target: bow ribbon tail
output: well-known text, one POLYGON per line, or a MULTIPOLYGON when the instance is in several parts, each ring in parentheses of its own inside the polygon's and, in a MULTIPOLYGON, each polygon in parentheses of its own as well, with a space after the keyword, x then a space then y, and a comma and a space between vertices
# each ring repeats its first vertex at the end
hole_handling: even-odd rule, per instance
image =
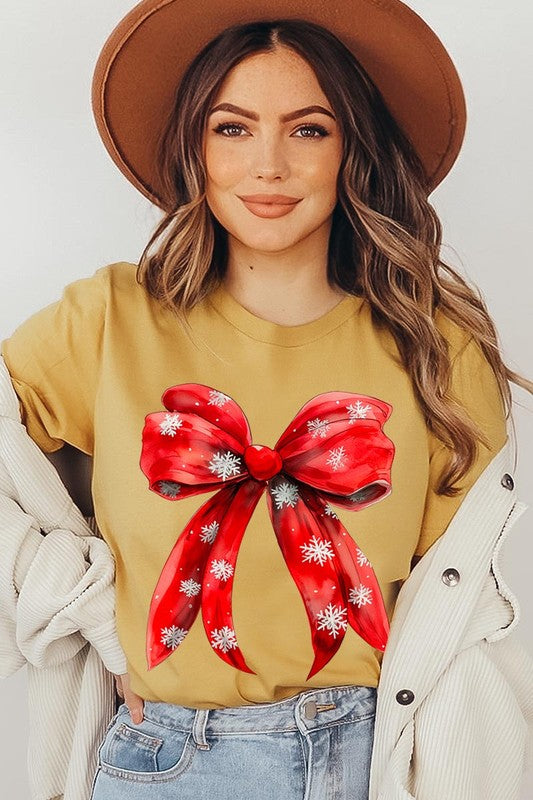
POLYGON ((209 557, 212 544, 215 540, 220 523, 236 492, 236 485, 232 484, 221 489, 204 503, 190 519, 179 536, 170 553, 161 572, 152 596, 147 623, 146 656, 149 670, 156 666, 168 657, 184 639, 193 624, 201 605, 201 591, 205 565, 209 557))
POLYGON ((317 492, 309 491, 306 487, 302 487, 302 494, 306 502, 320 520, 322 527, 328 534, 340 563, 344 594, 348 601, 348 623, 367 643, 381 651, 385 650, 389 632, 389 622, 387 612, 377 577, 370 562, 329 505, 317 492))
POLYGON ((208 639, 216 654, 229 665, 248 673, 256 674, 246 663, 237 641, 232 613, 232 592, 235 569, 239 549, 246 527, 256 505, 264 491, 265 484, 254 479, 249 479, 238 484, 220 524, 216 538, 209 554, 209 564, 205 571, 202 583, 202 613, 204 628, 208 639))
POLYGON ((277 540, 288 568, 303 599, 310 626, 315 659, 306 681, 327 664, 340 647, 347 628, 347 608, 335 561, 336 557, 328 537, 321 527, 317 517, 301 495, 302 486, 281 472, 270 480, 267 496, 267 504, 277 540))

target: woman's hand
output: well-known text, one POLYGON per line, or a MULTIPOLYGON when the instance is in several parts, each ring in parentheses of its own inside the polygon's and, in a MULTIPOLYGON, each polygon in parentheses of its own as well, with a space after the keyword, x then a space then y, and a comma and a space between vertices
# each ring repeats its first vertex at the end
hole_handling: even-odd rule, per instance
POLYGON ((132 691, 130 687, 129 673, 119 675, 114 674, 118 694, 125 702, 129 710, 130 716, 134 723, 138 724, 143 721, 144 699, 132 691))

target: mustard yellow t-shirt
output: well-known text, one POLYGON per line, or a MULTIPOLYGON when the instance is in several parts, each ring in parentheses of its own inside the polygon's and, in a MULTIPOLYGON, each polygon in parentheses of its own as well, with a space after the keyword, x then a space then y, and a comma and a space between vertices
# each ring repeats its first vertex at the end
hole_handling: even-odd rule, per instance
POLYGON ((306 681, 314 657, 309 623, 302 599, 277 542, 263 493, 245 530, 235 568, 232 598, 236 638, 253 675, 226 664, 213 650, 205 632, 200 611, 183 642, 163 661, 148 671, 145 650, 148 613, 154 588, 172 547, 191 516, 214 492, 192 495, 171 503, 152 491, 140 467, 141 435, 147 414, 165 410, 160 397, 166 389, 179 383, 200 382, 232 397, 246 413, 254 442, 273 447, 287 425, 306 402, 321 392, 343 391, 367 394, 393 406, 383 430, 395 445, 390 495, 357 512, 336 506, 334 511, 372 565, 391 621, 398 590, 409 574, 413 554, 422 555, 445 530, 469 487, 505 442, 507 433, 504 411, 493 372, 473 338, 438 311, 436 321, 449 342, 453 363, 452 390, 490 439, 491 451, 480 445, 477 460, 462 483, 464 489, 456 498, 437 496, 433 490, 446 456, 445 447, 428 431, 391 333, 372 323, 369 304, 364 299, 347 295, 334 308, 313 322, 286 327, 258 317, 237 302, 222 286, 189 313, 195 339, 192 343, 173 314, 161 307, 135 279, 135 264, 118 261, 66 286, 60 299, 32 315, 1 343, 1 350, 21 403, 21 414, 29 434, 46 453, 59 449, 65 441, 93 457, 92 493, 97 523, 116 560, 116 613, 119 638, 127 657, 132 689, 144 698, 204 709, 277 701, 314 687, 351 684, 378 686, 382 655, 348 626, 340 648, 323 668, 306 681))

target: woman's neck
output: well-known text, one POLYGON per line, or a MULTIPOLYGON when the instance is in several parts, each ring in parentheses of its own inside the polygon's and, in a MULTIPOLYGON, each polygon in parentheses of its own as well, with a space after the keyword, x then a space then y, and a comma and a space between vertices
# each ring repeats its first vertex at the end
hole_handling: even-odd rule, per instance
POLYGON ((310 322, 324 315, 339 303, 347 295, 342 290, 329 286, 325 276, 320 280, 313 281, 293 279, 277 282, 270 278, 266 280, 241 280, 230 279, 226 276, 223 281, 224 287, 242 306, 257 316, 280 325, 298 325, 310 322))

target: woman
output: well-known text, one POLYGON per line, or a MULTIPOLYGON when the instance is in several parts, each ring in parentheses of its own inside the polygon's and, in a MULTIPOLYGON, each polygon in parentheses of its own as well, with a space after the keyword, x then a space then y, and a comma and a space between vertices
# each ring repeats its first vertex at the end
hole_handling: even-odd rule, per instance
POLYGON ((511 380, 532 392, 533 384, 503 365, 493 324, 483 301, 439 255, 442 227, 426 197, 450 169, 460 148, 464 126, 459 82, 434 34, 400 2, 387 12, 358 3, 347 21, 328 24, 329 10, 302 4, 297 18, 234 24, 209 40, 201 21, 218 29, 215 9, 190 10, 189 32, 198 51, 184 72, 185 55, 175 56, 176 33, 183 25, 183 4, 151 2, 138 5, 108 39, 96 69, 93 98, 103 140, 125 175, 166 212, 136 266, 120 261, 68 286, 61 301, 37 313, 2 344, 2 352, 25 410, 27 430, 47 453, 69 444, 94 457, 93 494, 97 522, 116 559, 117 623, 130 668, 116 683, 124 701, 101 742, 92 799, 146 796, 149 782, 153 797, 330 797, 367 798, 376 696, 381 660, 398 591, 418 558, 442 535, 469 488, 507 438, 511 380), (357 27, 369 69, 377 55, 392 67, 375 81, 336 35, 357 27), (444 106, 427 118, 444 62, 456 118, 444 106), (439 53, 440 65, 411 48, 391 46, 400 32, 412 44, 427 37, 439 53), (162 87, 179 86, 173 109, 163 105, 162 87), (411 76, 408 65, 415 55, 429 60, 411 76), (163 66, 158 74, 144 61, 151 53, 163 66), (387 88, 399 119, 392 115, 381 93, 387 88), (162 132, 156 158, 149 133, 162 132), (147 128, 137 125, 135 108, 145 116, 147 128), (379 14, 388 14, 376 40, 379 14))

